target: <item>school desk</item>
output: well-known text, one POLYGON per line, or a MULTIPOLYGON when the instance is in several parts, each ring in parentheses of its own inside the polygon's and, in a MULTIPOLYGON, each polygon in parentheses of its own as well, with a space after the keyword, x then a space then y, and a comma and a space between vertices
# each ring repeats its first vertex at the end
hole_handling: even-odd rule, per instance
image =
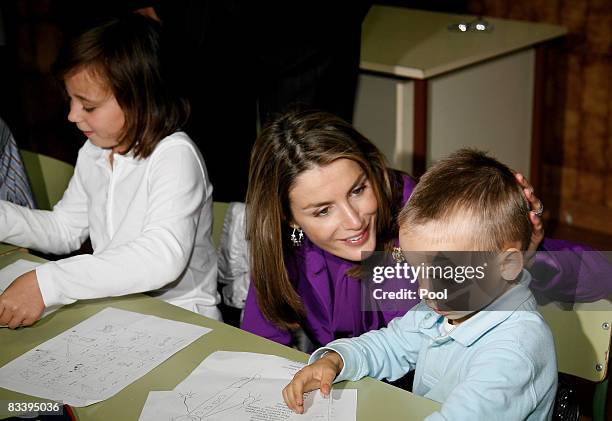
POLYGON ((0 242, 0 256, 16 251, 20 249, 18 246, 16 246, 9 244, 0 242))
MULTIPOLYGON (((220 350, 258 352, 277 355, 298 361, 307 361, 307 355, 294 349, 286 347, 235 328, 142 294, 135 294, 130 296, 83 301, 62 308, 38 322, 33 326, 16 330, 0 329, 0 366, 109 306, 208 327, 214 330, 177 353, 156 368, 109 399, 83 408, 74 408, 79 420, 137 420, 150 390, 171 390, 191 372, 210 353, 220 350)), ((391 386, 382 382, 368 378, 355 382, 346 382, 333 387, 358 388, 358 408, 357 415, 359 420, 420 420, 441 407, 438 403, 391 386)), ((39 398, 32 397, 0 388, 0 401, 3 407, 0 411, 0 419, 6 416, 6 402, 43 401, 39 398)), ((44 260, 20 251, 0 256, 0 268, 21 258, 37 261, 44 260)))

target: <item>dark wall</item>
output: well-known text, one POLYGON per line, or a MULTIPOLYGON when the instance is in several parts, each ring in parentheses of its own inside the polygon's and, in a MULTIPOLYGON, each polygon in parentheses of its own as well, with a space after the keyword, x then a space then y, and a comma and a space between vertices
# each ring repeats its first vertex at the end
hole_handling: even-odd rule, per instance
MULTIPOLYGON (((547 56, 547 66, 543 143, 543 187, 541 192, 551 217, 581 227, 612 233, 612 224, 601 223, 612 219, 612 2, 608 0, 573 1, 565 0, 463 0, 411 1, 390 0, 377 3, 434 10, 558 24, 568 27, 569 37, 553 45, 547 56)), ((83 140, 77 131, 66 120, 67 106, 61 88, 49 71, 65 35, 78 30, 119 8, 134 7, 134 2, 51 0, 1 0, 0 7, 4 20, 7 45, 0 47, 0 113, 11 126, 21 147, 44 153, 69 162, 75 161, 77 151, 83 140)))

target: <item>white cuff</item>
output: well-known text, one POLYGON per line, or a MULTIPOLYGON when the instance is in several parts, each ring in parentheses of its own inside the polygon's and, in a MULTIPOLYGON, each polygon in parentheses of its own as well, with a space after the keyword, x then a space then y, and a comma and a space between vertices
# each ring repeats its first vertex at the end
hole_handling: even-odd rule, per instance
POLYGON ((35 270, 39 288, 46 308, 56 305, 61 305, 70 304, 76 301, 64 296, 57 287, 57 281, 53 278, 53 273, 56 266, 56 262, 49 262, 39 266, 35 270))

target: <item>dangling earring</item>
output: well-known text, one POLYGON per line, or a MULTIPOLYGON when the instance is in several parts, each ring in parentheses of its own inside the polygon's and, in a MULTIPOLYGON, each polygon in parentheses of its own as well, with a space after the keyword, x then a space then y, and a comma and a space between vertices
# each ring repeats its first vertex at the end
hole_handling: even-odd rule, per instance
POLYGON ((297 247, 301 246, 303 238, 304 238, 303 230, 301 228, 297 227, 293 227, 293 230, 290 238, 294 246, 297 247), (296 236, 296 232, 297 230, 297 234, 296 236))
POLYGON ((402 251, 401 247, 393 247, 392 254, 392 256, 393 260, 397 263, 402 263, 406 262, 405 258, 402 251))

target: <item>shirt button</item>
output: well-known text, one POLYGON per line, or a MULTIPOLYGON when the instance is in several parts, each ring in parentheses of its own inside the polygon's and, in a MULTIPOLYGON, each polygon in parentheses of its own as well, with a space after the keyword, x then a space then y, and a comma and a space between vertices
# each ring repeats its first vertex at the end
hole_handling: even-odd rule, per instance
POLYGON ((431 316, 431 314, 426 314, 425 319, 429 319, 431 316))

